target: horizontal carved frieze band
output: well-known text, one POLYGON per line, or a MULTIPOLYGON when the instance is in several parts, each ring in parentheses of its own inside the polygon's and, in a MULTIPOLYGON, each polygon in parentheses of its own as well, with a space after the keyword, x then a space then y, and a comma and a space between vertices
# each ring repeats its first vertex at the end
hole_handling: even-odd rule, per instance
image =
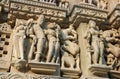
POLYGON ((74 10, 72 11, 71 20, 74 20, 74 18, 76 18, 76 15, 85 16, 86 18, 88 17, 91 17, 91 18, 101 19, 102 21, 103 19, 106 20, 108 15, 107 11, 101 11, 102 10, 92 9, 92 8, 89 8, 89 9, 85 7, 76 7, 75 5, 74 10), (86 16, 88 16, 86 17, 86 16))
MULTIPOLYGON (((65 18, 67 13, 67 9, 66 11, 64 10, 58 10, 60 9, 56 10, 58 9, 53 9, 42 7, 29 5, 18 3, 11 3, 10 9, 13 10, 21 11, 26 12, 36 13, 40 14, 44 14, 56 17, 65 18)), ((48 7, 49 7, 49 6, 48 5, 48 7)))

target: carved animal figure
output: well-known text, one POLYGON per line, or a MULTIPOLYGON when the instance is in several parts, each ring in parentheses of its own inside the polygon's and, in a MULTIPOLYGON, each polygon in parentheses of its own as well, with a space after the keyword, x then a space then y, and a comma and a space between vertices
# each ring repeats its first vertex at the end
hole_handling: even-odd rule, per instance
POLYGON ((75 43, 70 41, 66 41, 67 46, 66 44, 64 47, 66 50, 68 52, 75 57, 78 53, 79 55, 79 50, 80 52, 79 46, 75 43), (74 47, 74 48, 73 49, 73 47, 74 47))
POLYGON ((108 43, 108 47, 109 47, 107 50, 107 51, 112 53, 114 56, 118 58, 119 56, 120 58, 120 48, 115 46, 110 43, 108 43))
POLYGON ((67 52, 65 50, 64 52, 64 48, 63 50, 64 46, 61 46, 62 58, 61 57, 62 63, 61 69, 62 68, 67 68, 65 66, 69 67, 70 69, 74 69, 75 63, 74 57, 67 52))
POLYGON ((110 47, 106 50, 109 52, 114 56, 115 56, 115 58, 112 64, 114 70, 118 70, 119 72, 120 68, 120 58, 119 60, 120 54, 120 48, 113 45, 109 43, 108 42, 108 47, 110 47))

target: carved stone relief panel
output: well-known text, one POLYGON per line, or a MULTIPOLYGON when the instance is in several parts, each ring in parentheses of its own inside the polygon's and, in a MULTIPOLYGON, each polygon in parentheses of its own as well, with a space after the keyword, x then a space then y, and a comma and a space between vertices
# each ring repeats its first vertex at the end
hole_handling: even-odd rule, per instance
POLYGON ((61 65, 62 75, 65 76, 69 76, 67 75, 71 76, 69 75, 74 76, 76 77, 74 78, 78 78, 79 77, 81 72, 80 67, 80 57, 79 59, 80 55, 80 47, 78 45, 78 41, 77 37, 78 39, 77 33, 74 28, 72 24, 68 27, 70 28, 62 29, 61 32, 61 39, 60 37, 61 41, 61 48, 60 46, 61 52, 61 56, 62 54, 61 61, 61 65))
POLYGON ((0 65, 1 70, 5 71, 9 71, 9 69, 11 62, 10 64, 12 51, 12 47, 11 43, 12 45, 11 38, 11 27, 6 23, 2 23, 4 24, 0 24, 1 28, 0 26, 1 33, 0 31, 0 63, 1 67, 0 65))

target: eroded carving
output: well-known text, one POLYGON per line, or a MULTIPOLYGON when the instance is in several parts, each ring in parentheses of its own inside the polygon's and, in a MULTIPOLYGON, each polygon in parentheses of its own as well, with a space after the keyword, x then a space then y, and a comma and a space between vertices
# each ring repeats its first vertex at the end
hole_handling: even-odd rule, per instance
POLYGON ((119 71, 120 70, 119 66, 120 68, 120 59, 119 61, 120 53, 120 46, 119 45, 120 41, 119 37, 119 33, 116 29, 112 28, 112 30, 107 30, 104 32, 104 36, 106 41, 107 48, 106 49, 108 54, 107 57, 107 64, 113 67, 113 69, 119 71), (105 33, 106 33, 106 34, 105 35, 105 33))
POLYGON ((19 25, 16 26, 13 33, 13 51, 15 60, 14 65, 16 67, 18 68, 16 69, 21 69, 22 67, 26 65, 26 61, 24 55, 25 57, 25 54, 24 49, 25 51, 24 46, 26 35, 26 26, 24 22, 22 21, 20 21, 19 25))
POLYGON ((44 21, 44 15, 40 15, 37 20, 36 22, 33 22, 31 18, 28 23, 29 25, 27 31, 28 38, 29 37, 33 39, 33 40, 29 54, 28 59, 31 60, 33 55, 33 48, 35 44, 36 46, 36 50, 34 51, 35 55, 35 59, 34 60, 38 62, 41 61, 40 57, 41 57, 43 53, 43 49, 45 42, 46 38, 45 40, 45 35, 42 28, 41 27, 44 21))
POLYGON ((70 28, 64 29, 61 31, 61 38, 62 42, 61 51, 62 56, 61 60, 62 64, 61 68, 65 69, 63 68, 69 68, 74 70, 75 69, 81 70, 80 69, 79 65, 80 65, 79 61, 80 49, 77 43, 78 42, 77 39, 77 33, 74 29, 73 25, 72 24, 68 27, 70 28))
POLYGON ((83 3, 88 3, 94 5, 96 5, 98 9, 103 9, 101 10, 107 9, 107 1, 105 0, 83 0, 83 3))
POLYGON ((91 55, 92 64, 102 64, 103 55, 104 51, 104 41, 103 40, 105 39, 103 39, 102 35, 100 35, 100 32, 98 28, 99 27, 95 25, 97 24, 93 21, 91 19, 88 24, 88 29, 85 35, 85 39, 87 39, 87 47, 89 52, 92 52, 90 53, 91 55), (101 36, 102 37, 98 37, 100 36, 101 36))
POLYGON ((47 30, 45 30, 45 33, 47 37, 48 41, 48 49, 47 58, 46 62, 51 62, 51 60, 54 64, 55 62, 56 58, 57 60, 56 62, 60 61, 57 59, 59 59, 59 49, 60 45, 59 40, 59 33, 60 29, 59 25, 58 25, 55 23, 50 23, 49 25, 48 23, 47 30))

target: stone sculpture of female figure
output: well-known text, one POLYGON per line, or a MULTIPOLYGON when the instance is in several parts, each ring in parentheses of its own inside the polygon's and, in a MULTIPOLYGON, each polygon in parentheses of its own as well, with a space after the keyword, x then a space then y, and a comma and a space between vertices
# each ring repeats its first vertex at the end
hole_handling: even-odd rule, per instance
POLYGON ((24 46, 26 35, 26 24, 21 21, 20 21, 18 26, 15 27, 13 34, 13 52, 15 59, 14 63, 13 64, 16 69, 19 70, 24 67, 26 66, 25 54, 24 50, 24 46))
POLYGON ((14 30, 13 41, 14 39, 13 43, 14 41, 13 45, 14 43, 13 47, 14 45, 14 50, 15 58, 18 59, 24 60, 24 43, 26 36, 26 27, 25 22, 24 24, 21 20, 18 26, 16 26, 16 28, 14 30))
POLYGON ((58 52, 60 51, 58 50, 59 44, 59 31, 56 30, 60 27, 58 27, 57 28, 56 23, 49 23, 47 27, 47 30, 45 30, 45 33, 47 37, 49 46, 48 47, 48 51, 47 58, 46 62, 52 62, 50 61, 55 62, 55 59, 51 57, 55 57, 53 55, 57 53, 58 52))
MULTIPOLYGON (((86 40, 87 38, 88 48, 90 45, 90 49, 93 50, 92 57, 91 56, 93 64, 98 64, 99 62, 100 49, 99 48, 99 31, 97 27, 95 22, 91 20, 90 19, 88 26, 89 29, 88 30, 85 36, 86 40)), ((91 52, 92 52, 92 51, 91 50, 91 52)))

